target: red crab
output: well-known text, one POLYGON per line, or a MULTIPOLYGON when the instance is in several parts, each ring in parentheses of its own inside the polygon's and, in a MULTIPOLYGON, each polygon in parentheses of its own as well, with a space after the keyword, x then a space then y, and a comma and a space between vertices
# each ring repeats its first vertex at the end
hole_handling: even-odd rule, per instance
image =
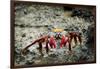
POLYGON ((80 44, 82 43, 81 34, 79 32, 69 32, 68 34, 59 36, 59 34, 56 34, 56 36, 54 36, 52 35, 51 37, 50 35, 41 36, 39 39, 37 39, 34 41, 32 43, 25 47, 22 51, 22 54, 25 54, 26 50, 30 47, 35 44, 38 43, 39 47, 38 49, 39 49, 39 52, 41 53, 41 55, 43 55, 42 51, 43 45, 42 44, 45 43, 46 46, 45 46, 45 49, 47 54, 49 52, 49 50, 50 49, 49 46, 50 46, 51 48, 56 48, 57 45, 56 45, 57 40, 60 39, 60 48, 62 48, 63 46, 66 46, 67 43, 67 46, 69 46, 69 51, 73 51, 71 50, 71 43, 73 38, 76 45, 78 40, 79 40, 80 44), (57 36, 57 37, 56 37, 57 36))

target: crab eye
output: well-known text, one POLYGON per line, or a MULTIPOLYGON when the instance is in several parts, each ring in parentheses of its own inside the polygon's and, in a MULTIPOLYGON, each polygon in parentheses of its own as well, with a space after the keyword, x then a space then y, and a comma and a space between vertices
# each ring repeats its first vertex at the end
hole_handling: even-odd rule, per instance
POLYGON ((48 38, 50 38, 50 35, 48 35, 48 38))
POLYGON ((79 33, 79 35, 82 35, 82 33, 79 33))

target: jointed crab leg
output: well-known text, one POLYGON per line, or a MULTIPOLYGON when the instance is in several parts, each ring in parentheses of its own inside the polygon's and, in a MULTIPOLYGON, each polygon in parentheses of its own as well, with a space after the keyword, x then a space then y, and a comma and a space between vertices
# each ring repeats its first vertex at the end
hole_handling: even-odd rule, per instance
POLYGON ((23 55, 24 54, 28 48, 32 46, 33 44, 38 43, 39 47, 39 51, 41 54, 42 50, 42 43, 45 42, 46 38, 47 40, 47 36, 46 36, 44 37, 43 37, 34 41, 34 42, 27 46, 22 50, 23 55))

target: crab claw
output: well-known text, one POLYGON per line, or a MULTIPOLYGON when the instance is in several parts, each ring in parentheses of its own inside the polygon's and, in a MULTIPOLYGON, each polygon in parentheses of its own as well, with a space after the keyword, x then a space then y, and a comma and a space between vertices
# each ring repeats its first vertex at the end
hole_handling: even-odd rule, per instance
POLYGON ((51 48, 56 48, 56 42, 53 36, 49 38, 51 39, 50 40, 49 43, 51 48))
POLYGON ((69 37, 62 36, 61 43, 60 42, 60 47, 61 49, 63 45, 65 47, 68 42, 69 44, 69 37))

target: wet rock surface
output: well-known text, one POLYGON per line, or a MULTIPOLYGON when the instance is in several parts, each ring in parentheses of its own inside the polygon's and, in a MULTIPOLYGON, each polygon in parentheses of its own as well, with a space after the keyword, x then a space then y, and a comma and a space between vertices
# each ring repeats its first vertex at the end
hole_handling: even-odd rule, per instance
MULTIPOLYGON (((25 65, 35 65, 40 64, 38 65, 50 64, 63 63, 67 63, 85 61, 93 61, 95 57, 94 58, 95 53, 93 51, 94 39, 94 35, 92 34, 94 29, 94 22, 96 21, 88 21, 85 19, 84 19, 85 17, 89 19, 90 19, 90 15, 86 16, 86 14, 81 14, 80 12, 70 9, 68 10, 64 8, 66 7, 60 6, 61 7, 57 6, 37 5, 31 5, 23 4, 19 4, 15 6, 15 48, 14 52, 15 56, 15 64, 16 66, 25 65), (26 55, 23 55, 21 52, 23 48, 24 48, 35 40, 39 38, 41 34, 51 34, 52 32, 51 30, 54 28, 62 28, 67 34, 70 31, 77 31, 81 33, 82 35, 82 45, 78 44, 74 47, 74 45, 73 44, 72 52, 69 52, 68 47, 68 46, 61 48, 57 47, 56 49, 50 49, 48 55, 43 47, 43 55, 40 54, 37 48, 38 48, 38 44, 35 44, 27 50, 26 55), (73 18, 71 15, 67 15, 70 13, 68 12, 73 13, 71 12, 75 13, 75 16, 73 18), (79 17, 80 15, 84 15, 84 17, 79 17)), ((43 45, 45 46, 45 42, 43 45)))

